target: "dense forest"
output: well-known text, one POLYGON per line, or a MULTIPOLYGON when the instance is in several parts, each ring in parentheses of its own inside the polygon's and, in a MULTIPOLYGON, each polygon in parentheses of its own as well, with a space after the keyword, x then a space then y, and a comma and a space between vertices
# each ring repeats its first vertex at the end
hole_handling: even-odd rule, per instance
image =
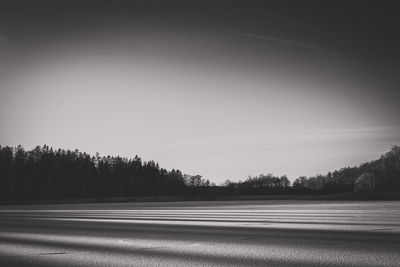
POLYGON ((42 147, 38 146, 27 152, 22 146, 14 147, 0 147, 0 195, 2 201, 24 201, 46 199, 46 200, 96 198, 139 196, 180 195, 186 193, 186 186, 191 186, 190 182, 199 185, 208 185, 209 181, 204 181, 197 176, 191 177, 184 176, 179 170, 166 171, 153 161, 144 162, 137 156, 132 159, 111 156, 101 157, 97 154, 93 156, 76 150, 72 151, 60 149, 54 150, 46 145, 42 147))
POLYGON ((116 197, 199 196, 242 195, 329 193, 360 191, 370 191, 377 192, 400 191, 400 146, 395 146, 377 160, 366 163, 356 167, 344 168, 325 175, 318 175, 314 177, 298 177, 291 186, 289 179, 285 176, 277 177, 271 174, 249 177, 244 181, 234 182, 226 181, 223 185, 217 186, 204 179, 199 175, 184 175, 181 171, 173 169, 169 171, 163 168, 153 161, 142 161, 140 157, 128 158, 95 155, 94 156, 75 150, 54 150, 46 145, 42 147, 38 146, 31 150, 26 150, 21 146, 16 147, 0 146, 0 202, 27 202, 37 200, 90 199, 102 199, 116 197))

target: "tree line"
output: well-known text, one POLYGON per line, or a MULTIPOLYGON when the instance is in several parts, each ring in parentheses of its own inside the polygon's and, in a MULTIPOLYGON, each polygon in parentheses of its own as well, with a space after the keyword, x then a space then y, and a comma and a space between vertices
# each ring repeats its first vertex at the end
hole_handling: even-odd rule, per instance
POLYGON ((208 180, 203 179, 200 175, 186 175, 177 169, 167 170, 161 167, 154 161, 143 161, 137 155, 133 158, 105 156, 101 156, 97 153, 93 156, 78 150, 54 149, 45 145, 38 146, 31 150, 26 150, 21 146, 16 147, 0 146, 0 202, 27 202, 37 200, 83 199, 90 198, 99 199, 116 197, 199 196, 243 195, 332 193, 353 191, 358 184, 368 183, 370 190, 376 192, 400 191, 400 146, 395 146, 377 160, 365 163, 357 167, 347 167, 327 174, 310 177, 303 176, 298 178, 291 184, 287 176, 275 176, 271 174, 248 177, 245 181, 233 182, 228 180, 223 184, 218 186, 208 180))
POLYGON ((326 175, 320 174, 311 177, 301 176, 295 179, 291 186, 286 176, 276 177, 271 174, 251 177, 244 181, 234 182, 226 181, 225 184, 229 193, 238 195, 245 194, 278 194, 282 193, 293 194, 322 194, 337 193, 357 191, 356 189, 365 190, 369 192, 400 192, 400 146, 393 146, 390 151, 382 155, 379 159, 364 163, 359 166, 353 167, 346 167, 332 172, 328 172, 326 175), (367 183, 367 188, 363 187, 363 183, 367 183))
POLYGON ((299 189, 307 189, 317 191, 321 191, 325 193, 346 192, 354 191, 355 186, 359 183, 365 183, 363 182, 373 183, 373 185, 369 191, 378 192, 400 192, 400 146, 393 146, 390 151, 382 155, 379 159, 364 163, 356 167, 348 167, 328 173, 325 175, 318 175, 311 177, 300 177, 293 181, 293 187, 299 189), (362 180, 363 177, 370 178, 369 181, 362 180))
POLYGON ((301 176, 295 179, 291 185, 286 176, 277 177, 271 174, 266 175, 262 174, 254 177, 248 177, 245 181, 233 182, 228 180, 225 182, 226 192, 231 195, 256 194, 323 194, 349 192, 358 191, 355 189, 365 190, 369 192, 400 192, 400 146, 393 146, 390 151, 382 155, 379 159, 365 163, 355 167, 347 167, 327 173, 326 175, 320 174, 311 177, 301 176), (367 183, 367 187, 362 185, 367 183))
POLYGON ((38 146, 31 150, 26 150, 21 146, 16 147, 0 146, 0 201, 23 202, 28 202, 32 200, 49 200, 124 197, 133 197, 183 195, 192 191, 191 187, 207 187, 211 185, 209 181, 197 176, 184 175, 178 170, 173 169, 169 171, 159 167, 158 163, 151 161, 144 162, 137 155, 133 158, 101 156, 98 153, 94 156, 75 150, 54 149, 45 145, 41 147, 38 146))

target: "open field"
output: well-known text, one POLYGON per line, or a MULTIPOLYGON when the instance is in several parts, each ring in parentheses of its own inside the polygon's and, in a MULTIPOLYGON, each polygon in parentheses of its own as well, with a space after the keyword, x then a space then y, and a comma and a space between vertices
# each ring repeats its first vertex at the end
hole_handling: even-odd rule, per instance
POLYGON ((23 206, 0 206, 0 266, 213 266, 398 266, 400 261, 400 201, 300 201, 258 200, 256 201, 224 201, 125 203, 39 205, 23 206))

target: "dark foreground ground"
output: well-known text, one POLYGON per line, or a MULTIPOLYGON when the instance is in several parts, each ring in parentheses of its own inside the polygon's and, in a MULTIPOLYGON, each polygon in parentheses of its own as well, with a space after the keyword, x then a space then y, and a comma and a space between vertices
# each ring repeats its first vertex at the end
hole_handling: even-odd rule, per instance
POLYGON ((43 205, 23 206, 0 206, 0 266, 192 266, 379 266, 400 266, 400 201, 363 202, 355 201, 297 201, 259 200, 253 201, 175 202, 141 203, 43 205))

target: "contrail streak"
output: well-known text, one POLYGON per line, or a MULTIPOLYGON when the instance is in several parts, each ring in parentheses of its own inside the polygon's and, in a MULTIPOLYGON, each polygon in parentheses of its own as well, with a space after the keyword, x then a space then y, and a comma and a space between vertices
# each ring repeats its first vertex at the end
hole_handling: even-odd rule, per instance
POLYGON ((317 50, 324 51, 326 50, 317 46, 311 45, 307 43, 280 38, 262 35, 255 34, 244 32, 237 31, 235 32, 243 36, 265 40, 269 41, 282 43, 292 45, 299 46, 304 48, 317 50))

